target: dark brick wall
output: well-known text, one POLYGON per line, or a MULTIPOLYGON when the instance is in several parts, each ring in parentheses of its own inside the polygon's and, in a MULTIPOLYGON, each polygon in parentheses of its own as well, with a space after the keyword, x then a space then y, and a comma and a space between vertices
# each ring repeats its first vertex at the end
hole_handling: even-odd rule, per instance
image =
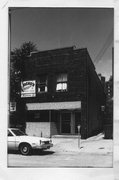
POLYGON ((30 58, 26 60, 26 68, 25 70, 26 74, 26 78, 23 80, 38 80, 38 76, 43 75, 48 75, 48 92, 46 93, 37 94, 37 98, 27 98, 27 102, 40 102, 69 101, 75 101, 82 100, 82 95, 85 96, 86 88, 86 51, 82 49, 82 53, 79 51, 78 53, 74 53, 71 47, 70 51, 66 52, 62 52, 56 53, 58 54, 52 52, 52 56, 51 57, 51 52, 42 54, 43 53, 33 54, 30 58), (67 73, 68 75, 68 88, 67 92, 56 92, 56 75, 59 73, 67 73))
POLYGON ((73 48, 67 48, 69 49, 52 51, 41 52, 34 54, 26 60, 25 70, 26 74, 26 78, 23 80, 38 80, 38 76, 43 75, 48 75, 48 92, 46 93, 37 94, 37 97, 33 98, 26 98, 24 99, 28 102, 48 102, 69 101, 81 101, 82 110, 81 117, 81 127, 82 125, 81 131, 82 137, 86 138, 87 134, 87 77, 86 72, 87 50, 85 49, 75 50, 74 52, 73 48), (68 75, 68 88, 67 92, 56 92, 56 75, 59 73, 67 73, 68 75))
POLYGON ((95 68, 88 54, 87 49, 83 49, 75 50, 71 47, 72 48, 67 48, 56 50, 46 51, 32 54, 26 61, 25 66, 25 80, 38 80, 38 76, 43 75, 48 75, 48 92, 46 93, 37 94, 37 96, 33 98, 24 98, 24 101, 29 102, 47 102, 70 101, 81 101, 81 132, 82 138, 86 138, 96 132, 102 128, 102 115, 99 109, 102 104, 104 104, 104 93, 96 73, 95 68), (68 92, 56 92, 56 75, 59 73, 68 73, 68 92))
POLYGON ((91 62, 90 58, 91 57, 87 56, 87 61, 88 83, 87 87, 88 95, 88 104, 87 102, 88 108, 88 134, 89 136, 94 135, 102 131, 103 130, 104 112, 100 109, 102 108, 100 107, 105 105, 105 97, 104 88, 100 81, 93 65, 91 62))

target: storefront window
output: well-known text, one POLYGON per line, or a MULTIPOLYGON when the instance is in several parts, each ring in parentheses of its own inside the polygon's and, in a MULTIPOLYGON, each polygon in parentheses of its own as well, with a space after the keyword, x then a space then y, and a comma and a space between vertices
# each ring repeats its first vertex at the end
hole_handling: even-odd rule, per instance
POLYGON ((49 122, 49 111, 35 111, 33 112, 27 112, 27 122, 49 122))

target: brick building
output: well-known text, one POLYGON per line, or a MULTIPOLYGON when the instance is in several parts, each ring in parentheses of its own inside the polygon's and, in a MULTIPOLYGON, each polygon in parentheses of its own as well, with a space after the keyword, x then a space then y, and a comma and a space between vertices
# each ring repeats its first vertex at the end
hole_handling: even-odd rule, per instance
POLYGON ((110 76, 109 80, 107 81, 106 81, 105 85, 106 99, 106 103, 105 114, 104 125, 105 137, 108 138, 113 138, 113 76, 110 76))
POLYGON ((113 98, 113 77, 111 75, 110 78, 107 82, 106 80, 105 87, 106 94, 107 100, 108 100, 112 98, 113 98))
POLYGON ((70 135, 76 135, 78 132, 77 126, 80 125, 81 127, 81 137, 86 138, 90 136, 98 133, 102 131, 103 127, 103 112, 101 107, 105 105, 105 98, 104 89, 97 74, 93 63, 86 48, 80 49, 74 49, 74 47, 69 47, 58 49, 31 53, 31 55, 26 59, 25 64, 25 71, 24 78, 22 84, 21 100, 26 106, 26 131, 28 134, 35 135, 44 136, 61 135, 65 134, 70 135), (29 86, 31 88, 28 93, 29 86))

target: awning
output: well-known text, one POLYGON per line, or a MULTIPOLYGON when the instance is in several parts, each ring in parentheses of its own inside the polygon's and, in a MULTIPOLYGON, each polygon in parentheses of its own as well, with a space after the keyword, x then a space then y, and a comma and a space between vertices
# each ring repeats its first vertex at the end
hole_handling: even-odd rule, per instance
POLYGON ((74 101, 72 102, 55 102, 41 103, 28 103, 26 104, 27 108, 27 110, 56 110, 71 109, 81 109, 81 101, 74 101))

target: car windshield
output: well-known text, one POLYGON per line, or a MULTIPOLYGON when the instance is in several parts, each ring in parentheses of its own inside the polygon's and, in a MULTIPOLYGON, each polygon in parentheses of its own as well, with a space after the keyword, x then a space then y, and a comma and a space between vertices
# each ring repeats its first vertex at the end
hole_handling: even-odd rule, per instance
POLYGON ((12 132, 17 136, 21 136, 28 135, 26 134, 20 130, 14 129, 12 129, 12 132))

